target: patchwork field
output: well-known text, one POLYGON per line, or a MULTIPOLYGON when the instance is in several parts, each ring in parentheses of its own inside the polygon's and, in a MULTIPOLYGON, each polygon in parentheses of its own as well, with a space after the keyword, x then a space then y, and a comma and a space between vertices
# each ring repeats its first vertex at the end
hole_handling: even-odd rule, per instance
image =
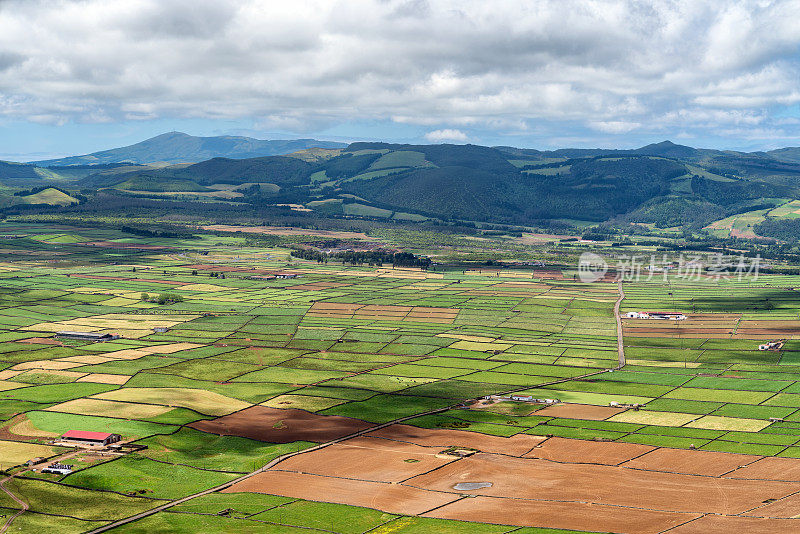
MULTIPOLYGON (((287 248, 248 245, 247 237, 203 234, 196 239, 131 237, 114 230, 3 222, 2 234, 32 236, 3 238, 0 277, 0 464, 11 479, 2 486, 31 507, 14 520, 12 529, 85 532, 190 495, 197 497, 112 529, 124 532, 505 532, 556 534, 561 529, 622 533, 711 532, 743 527, 755 533, 799 530, 800 463, 800 275, 770 275, 735 280, 671 278, 625 282, 621 312, 662 310, 686 313, 686 321, 621 319, 623 338, 618 340, 614 306, 621 294, 611 279, 582 285, 568 269, 416 269, 312 262, 289 257, 287 248), (68 429, 118 433, 123 450, 80 449, 52 444, 68 429), (73 465, 72 474, 48 474, 24 463, 38 457, 73 465), (55 335, 62 330, 115 335, 98 342, 55 335), (768 341, 783 342, 776 350, 758 350, 768 341), (618 341, 624 346, 625 364, 620 366, 618 341), (42 255, 12 255, 14 248, 42 255)), ((13 512, 22 505, 3 492, 1 506, 13 512)), ((285 229, 284 238, 301 236, 301 229, 285 229)))

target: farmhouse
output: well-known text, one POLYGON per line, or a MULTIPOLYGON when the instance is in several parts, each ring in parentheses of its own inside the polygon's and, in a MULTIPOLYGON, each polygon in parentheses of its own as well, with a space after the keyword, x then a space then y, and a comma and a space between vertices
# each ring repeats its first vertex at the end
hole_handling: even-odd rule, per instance
POLYGON ((683 320, 687 318, 684 314, 677 312, 667 312, 652 311, 648 312, 645 312, 650 319, 658 319, 683 320))
POLYGON ((121 440, 121 436, 118 434, 102 432, 82 431, 76 430, 69 430, 61 436, 61 441, 78 445, 102 445, 104 446, 121 440))
POLYGON ((101 333, 87 332, 61 331, 56 333, 56 337, 66 339, 90 341, 106 341, 118 339, 122 336, 118 334, 101 333))
POLYGON ((678 312, 648 311, 641 312, 635 311, 625 313, 626 318, 640 319, 673 320, 685 320, 686 316, 682 313, 678 312))
POLYGON ((770 351, 782 350, 784 342, 782 339, 777 341, 771 341, 764 344, 759 345, 758 349, 761 351, 772 350, 770 351))

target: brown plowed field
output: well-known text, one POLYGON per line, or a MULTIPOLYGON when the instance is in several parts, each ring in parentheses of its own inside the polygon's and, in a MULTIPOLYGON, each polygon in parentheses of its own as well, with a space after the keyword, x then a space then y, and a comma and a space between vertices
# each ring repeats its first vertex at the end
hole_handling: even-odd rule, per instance
MULTIPOLYGON (((752 456, 737 454, 706 451, 678 450, 674 449, 660 448, 622 464, 625 467, 648 470, 707 476, 717 477, 758 460, 759 456, 752 456)), ((800 462, 796 462, 798 469, 800 469, 800 462)), ((747 476, 746 478, 759 478, 757 477, 747 476)))
POLYGON ((708 515, 669 531, 669 534, 730 534, 735 533, 758 534, 785 534, 800 532, 800 519, 792 519, 757 518, 743 517, 729 517, 708 515))
POLYGON ((15 341, 18 343, 39 344, 52 345, 56 345, 63 346, 63 343, 59 340, 54 338, 32 337, 33 338, 22 339, 15 341))
POLYGON ((367 434, 368 436, 412 443, 425 446, 446 448, 452 446, 468 447, 477 449, 484 452, 493 452, 515 456, 522 456, 536 446, 543 442, 546 438, 539 436, 520 434, 507 438, 465 431, 453 430, 440 430, 419 428, 408 425, 396 424, 367 434))
POLYGON ((315 451, 293 457, 279 464, 278 469, 286 471, 308 472, 325 476, 385 482, 399 482, 440 467, 455 460, 437 458, 436 453, 441 451, 443 447, 424 447, 409 443, 369 437, 359 437, 315 451))
POLYGON ((737 334, 743 335, 758 336, 781 337, 785 337, 800 334, 800 328, 794 327, 784 327, 780 328, 737 328, 737 334))
POLYGON ((617 467, 586 464, 562 464, 536 459, 520 459, 482 453, 445 466, 435 471, 409 480, 406 484, 420 488, 446 492, 459 482, 487 481, 494 483, 492 487, 476 490, 470 493, 496 497, 509 497, 576 502, 590 502, 654 510, 694 513, 740 514, 760 505, 767 499, 784 497, 798 490, 797 484, 785 482, 715 479, 712 486, 708 478, 668 473, 631 470, 617 467))
POLYGON ((402 485, 318 476, 306 474, 274 471, 267 471, 240 482, 223 491, 227 493, 240 492, 258 492, 316 501, 330 502, 372 508, 395 514, 419 515, 427 511, 458 499, 459 494, 442 493, 423 490, 402 485))
POLYGON ((216 419, 193 422, 189 426, 201 431, 222 435, 232 435, 275 443, 287 443, 301 440, 305 441, 324 442, 351 434, 376 425, 361 420, 336 416, 323 416, 296 409, 278 409, 261 406, 254 406, 216 419))
POLYGON ((567 529, 595 532, 607 532, 649 534, 656 534, 697 517, 700 514, 675 513, 647 510, 641 510, 587 503, 569 503, 546 501, 531 501, 519 499, 494 499, 486 497, 476 497, 452 503, 425 515, 431 517, 469 521, 567 529))
POLYGON ((789 328, 800 329, 800 321, 794 320, 742 320, 739 324, 740 327, 749 328, 763 328, 767 327, 772 328, 789 328))
POLYGON ((625 409, 609 407, 566 403, 559 403, 537 411, 536 415, 589 420, 604 420, 625 411, 625 409))
POLYGON ((795 494, 769 504, 765 504, 743 515, 758 517, 785 518, 794 518, 800 515, 800 494, 795 494))
MULTIPOLYGON (((768 457, 749 464, 727 475, 733 478, 760 479, 771 480, 800 481, 800 460, 785 458, 768 457)), ((800 514, 800 509, 798 509, 798 514, 800 514)))
MULTIPOLYGON (((355 438, 285 460, 268 471, 231 486, 226 492, 253 491, 326 502, 368 507, 392 513, 492 523, 635 534, 677 533, 681 534, 746 532, 750 534, 800 531, 800 520, 786 519, 800 513, 800 460, 713 452, 655 448, 643 445, 518 435, 508 438, 484 435, 466 431, 422 429, 405 425, 393 425, 355 438), (454 460, 436 458, 436 453, 452 445, 475 448, 484 452, 454 460), (458 482, 491 482, 493 486, 470 491, 453 489, 458 482), (474 498, 460 498, 468 493, 474 498)), ((323 416, 309 414, 303 420, 306 427, 318 427, 323 416)), ((269 410, 286 414, 298 410, 269 410)))
POLYGON ((733 333, 733 327, 723 328, 678 328, 674 327, 654 328, 649 326, 640 328, 624 327, 632 335, 638 336, 648 334, 666 334, 665 338, 676 334, 684 335, 695 334, 702 334, 710 336, 717 335, 728 335, 733 333))
POLYGON ((588 463, 608 465, 617 465, 654 450, 651 446, 627 443, 605 442, 599 442, 569 439, 557 437, 552 437, 523 457, 530 458, 535 458, 568 463, 588 463))
MULTIPOLYGON (((676 335, 675 331, 669 332, 664 332, 650 331, 643 329, 626 329, 623 330, 626 337, 635 337, 650 338, 655 337, 659 338, 672 337, 676 335)), ((707 332, 697 333, 687 333, 684 331, 680 332, 681 337, 689 339, 728 339, 732 337, 732 333, 711 333, 707 332)))

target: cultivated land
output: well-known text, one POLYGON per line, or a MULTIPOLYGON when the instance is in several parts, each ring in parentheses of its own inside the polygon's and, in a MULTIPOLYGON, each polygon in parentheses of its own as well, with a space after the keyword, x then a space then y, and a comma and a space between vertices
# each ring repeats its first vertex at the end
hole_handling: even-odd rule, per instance
MULTIPOLYGON (((321 263, 290 257, 288 248, 257 246, 243 235, 199 233, 197 239, 141 237, 89 225, 0 222, 0 467, 10 476, 1 483, 0 506, 7 519, 16 515, 8 531, 97 532, 120 521, 110 532, 562 533, 565 532, 686 533, 730 532, 733 529, 759 533, 800 531, 800 275, 769 275, 718 280, 672 276, 623 282, 624 298, 619 311, 675 310, 690 316, 684 321, 621 319, 621 341, 614 307, 623 294, 611 276, 591 285, 577 282, 567 249, 547 248, 548 260, 562 254, 564 266, 500 269, 495 267, 432 269, 321 263), (140 447, 130 452, 79 449, 51 443, 66 430, 106 431, 140 447), (21 464, 37 456, 74 466, 67 476, 36 472, 21 464), (114 333, 122 338, 96 343, 55 338, 56 331, 114 333), (512 393, 561 403, 485 400, 482 396, 512 393), (785 341, 779 350, 759 351, 758 344, 779 339, 785 341), (462 458, 452 448, 473 452, 462 458)), ((414 247, 415 252, 436 252, 436 244, 414 247)), ((491 241, 498 250, 518 243, 491 241)), ((294 230, 285 239, 303 238, 294 230)))

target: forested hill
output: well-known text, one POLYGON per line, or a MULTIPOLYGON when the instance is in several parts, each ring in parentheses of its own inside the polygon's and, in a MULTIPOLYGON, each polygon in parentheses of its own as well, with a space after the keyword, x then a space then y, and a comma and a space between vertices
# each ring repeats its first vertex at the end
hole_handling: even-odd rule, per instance
MULTIPOLYGON (((611 221, 702 226, 735 214, 772 208, 800 198, 800 162, 792 162, 793 150, 747 153, 700 149, 664 142, 632 150, 562 149, 553 151, 468 145, 418 145, 358 142, 341 149, 307 149, 285 155, 238 159, 215 157, 195 164, 74 166, 47 168, 48 176, 81 191, 114 191, 139 196, 190 193, 242 204, 243 209, 279 204, 301 205, 318 216, 394 217, 415 220, 428 218, 522 224, 552 220, 611 221)), ((41 168, 33 166, 11 167, 8 171, 27 180, 47 181, 41 168)))

